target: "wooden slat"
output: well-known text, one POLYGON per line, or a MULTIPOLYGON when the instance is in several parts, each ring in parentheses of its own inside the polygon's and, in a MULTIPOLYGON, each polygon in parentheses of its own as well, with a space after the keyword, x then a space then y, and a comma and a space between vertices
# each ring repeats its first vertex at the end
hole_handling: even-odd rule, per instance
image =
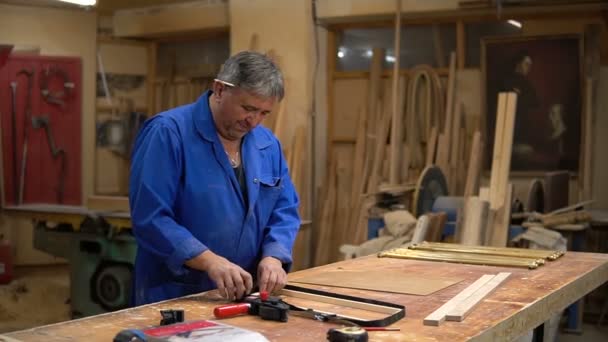
POLYGON ((445 123, 443 129, 443 133, 439 135, 439 140, 437 156, 437 164, 442 170, 448 179, 448 184, 450 179, 449 170, 449 145, 451 142, 451 134, 453 122, 454 90, 455 92, 455 77, 456 57, 453 51, 450 56, 450 72, 448 78, 447 98, 445 108, 445 123))
POLYGON ((489 242, 492 246, 501 247, 506 246, 509 225, 511 190, 508 184, 510 167, 517 98, 516 93, 511 92, 499 94, 498 108, 496 128, 494 153, 492 167, 492 172, 490 184, 490 209, 496 211, 497 217, 492 219, 491 237, 489 242))
POLYGON ((389 184, 401 184, 403 176, 407 180, 407 170, 401 170, 402 163, 403 151, 402 133, 404 108, 404 99, 403 92, 405 88, 405 78, 400 76, 397 82, 396 89, 393 90, 393 95, 398 99, 392 98, 393 109, 391 125, 390 151, 389 176, 389 184))
POLYGON ((369 175, 369 182, 367 185, 367 193, 376 192, 381 176, 381 168, 384 158, 384 153, 386 149, 386 141, 390 125, 391 118, 389 106, 384 106, 385 110, 379 124, 376 128, 376 138, 374 151, 372 152, 373 160, 369 175))
POLYGON ((477 195, 479 187, 479 180, 481 171, 481 167, 482 155, 483 148, 481 140, 481 133, 478 131, 476 131, 473 136, 473 140, 470 153, 467 175, 464 193, 465 197, 477 195))
MULTIPOLYGON (((327 158, 333 157, 333 144, 329 143, 334 140, 334 115, 335 117, 334 108, 334 81, 332 77, 335 70, 335 61, 337 53, 336 32, 332 30, 328 30, 327 35, 327 93, 327 134, 328 140, 326 154, 327 158)), ((331 163, 327 163, 327 168, 325 174, 329 176, 331 163)))
MULTIPOLYGON (((358 116, 357 135, 354 152, 354 158, 352 184, 350 198, 350 203, 351 209, 354 209, 358 204, 361 193, 361 186, 365 164, 365 149, 367 118, 366 112, 361 108, 358 116)), ((350 225, 352 228, 352 220, 350 225)))
POLYGON ((592 180, 593 160, 592 156, 593 150, 593 121, 594 117, 593 106, 593 79, 589 76, 586 80, 585 95, 585 110, 586 112, 584 120, 584 135, 583 169, 582 190, 578 200, 580 201, 592 198, 592 180))
POLYGON ((332 226, 334 214, 334 209, 336 198, 336 179, 337 157, 332 154, 329 171, 327 175, 327 181, 325 185, 325 197, 323 201, 323 205, 319 213, 319 218, 317 221, 317 227, 315 243, 314 265, 316 266, 326 264, 329 258, 329 250, 328 245, 330 242, 332 234, 332 226))
POLYGON ((436 165, 441 168, 442 172, 445 174, 447 174, 449 170, 448 157, 449 159, 449 137, 442 133, 438 135, 437 150, 436 165))
MULTIPOLYGON (((496 119, 493 150, 491 170, 489 189, 493 192, 497 191, 500 180, 500 172, 499 172, 502 155, 502 149, 505 121, 505 115, 507 100, 507 93, 500 93, 498 96, 498 102, 497 106, 496 119)), ((491 198, 490 199, 492 209, 496 209, 495 205, 496 205, 495 201, 490 193, 491 198)))
POLYGON ((437 147, 437 143, 438 135, 437 126, 433 126, 431 130, 431 131, 429 139, 427 143, 426 158, 425 166, 427 167, 434 164, 437 147))
POLYGON ((489 275, 487 274, 482 276, 439 308, 423 319, 423 324, 429 326, 439 326, 446 318, 446 314, 454 308, 463 300, 467 298, 484 285, 492 279, 494 278, 494 275, 489 275))
POLYGON ((403 106, 399 106, 402 100, 400 100, 403 96, 402 90, 404 81, 399 77, 400 57, 401 23, 401 16, 402 0, 395 0, 396 5, 395 14, 394 56, 395 60, 393 66, 392 85, 391 108, 392 121, 390 154, 389 184, 399 184, 399 171, 402 133, 401 129, 403 106))
POLYGON ((472 294, 452 308, 446 315, 446 319, 449 321, 462 321, 484 298, 497 289, 499 285, 512 274, 508 272, 501 272, 495 276, 472 294))

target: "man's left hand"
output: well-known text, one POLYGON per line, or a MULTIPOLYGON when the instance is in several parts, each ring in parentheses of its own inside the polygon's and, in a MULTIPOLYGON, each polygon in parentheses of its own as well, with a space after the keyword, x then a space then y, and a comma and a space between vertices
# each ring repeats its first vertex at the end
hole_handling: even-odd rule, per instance
POLYGON ((287 281, 287 275, 282 266, 282 262, 274 257, 264 257, 260 262, 258 266, 258 283, 260 291, 266 291, 270 293, 278 291, 282 289, 286 285, 287 281))

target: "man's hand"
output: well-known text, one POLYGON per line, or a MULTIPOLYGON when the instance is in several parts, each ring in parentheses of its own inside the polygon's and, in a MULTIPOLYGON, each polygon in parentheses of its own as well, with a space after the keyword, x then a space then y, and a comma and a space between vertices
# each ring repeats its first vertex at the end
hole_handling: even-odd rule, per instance
POLYGON ((282 262, 274 257, 264 257, 260 262, 258 266, 258 283, 260 292, 263 291, 267 291, 270 293, 280 290, 286 285, 287 281, 287 275, 282 266, 282 262))
POLYGON ((216 284, 220 294, 231 301, 237 299, 241 298, 245 295, 251 293, 253 285, 252 278, 250 274, 237 265, 232 263, 226 259, 208 250, 195 257, 185 262, 185 264, 190 267, 207 272, 209 276, 216 284))

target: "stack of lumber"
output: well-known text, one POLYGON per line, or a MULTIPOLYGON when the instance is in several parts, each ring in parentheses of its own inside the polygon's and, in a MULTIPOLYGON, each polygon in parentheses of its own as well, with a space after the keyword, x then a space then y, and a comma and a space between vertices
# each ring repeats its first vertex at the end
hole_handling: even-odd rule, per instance
MULTIPOLYGON (((336 90, 345 99, 364 95, 367 101, 357 107, 347 104, 342 106, 357 114, 354 148, 350 150, 336 144, 351 143, 348 139, 331 140, 328 152, 328 166, 316 216, 315 256, 314 265, 321 265, 337 260, 340 246, 344 244, 357 245, 366 241, 370 211, 378 207, 385 193, 396 198, 406 206, 413 206, 411 196, 418 178, 424 168, 430 165, 438 165, 446 176, 451 195, 477 195, 481 167, 483 143, 479 132, 473 132, 472 138, 466 134, 464 108, 456 95, 456 54, 451 54, 447 88, 436 69, 428 65, 419 65, 405 71, 399 69, 400 55, 396 54, 392 72, 385 82, 382 67, 385 60, 385 50, 373 48, 366 92, 361 92, 361 83, 341 86, 336 90)), ((399 15, 396 15, 395 51, 399 52, 399 15)), ((429 229, 435 237, 439 229, 429 229)))

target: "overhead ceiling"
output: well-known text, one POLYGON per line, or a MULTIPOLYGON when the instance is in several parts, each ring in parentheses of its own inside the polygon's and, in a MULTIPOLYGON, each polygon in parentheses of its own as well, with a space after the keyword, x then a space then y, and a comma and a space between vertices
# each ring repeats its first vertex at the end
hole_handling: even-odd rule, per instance
MULTIPOLYGON (((92 8, 102 14, 111 14, 115 11, 124 9, 137 8, 161 5, 174 4, 194 1, 192 0, 97 0, 97 4, 92 8)), ((56 0, 0 0, 0 3, 5 3, 19 5, 64 8, 79 8, 80 6, 56 0)))

